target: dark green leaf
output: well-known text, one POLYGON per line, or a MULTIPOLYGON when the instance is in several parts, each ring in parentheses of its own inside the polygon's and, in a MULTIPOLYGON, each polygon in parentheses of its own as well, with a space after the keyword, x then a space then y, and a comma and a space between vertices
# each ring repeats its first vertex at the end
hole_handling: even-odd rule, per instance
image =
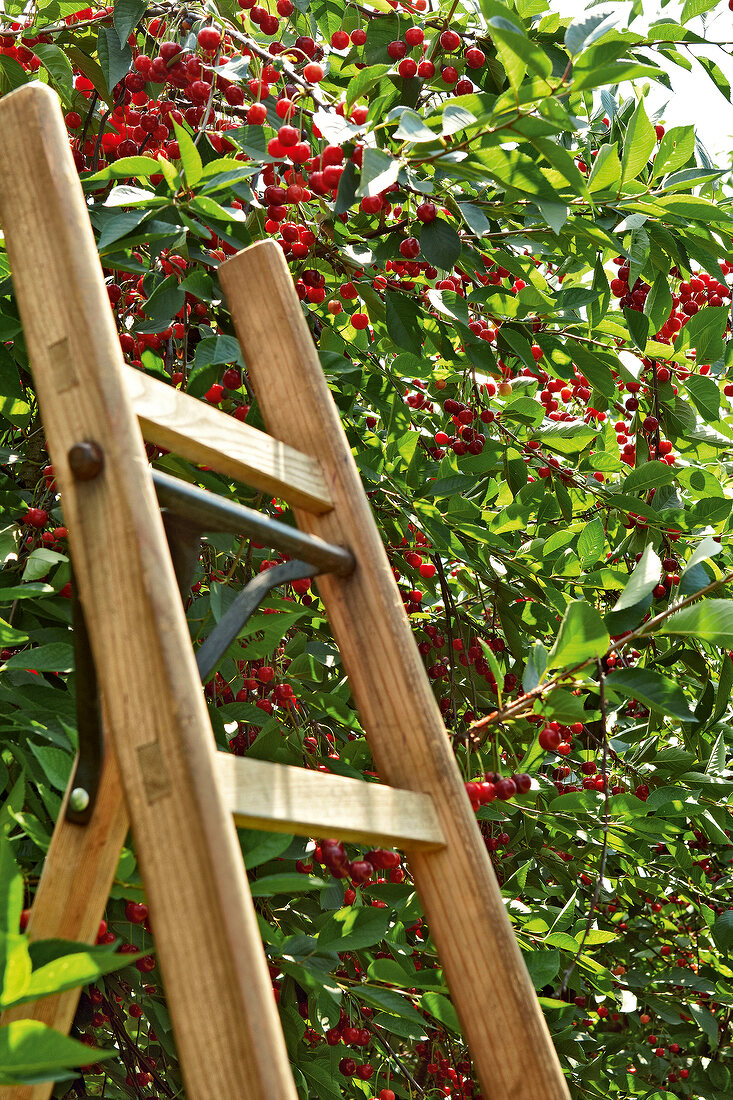
POLYGON ((422 227, 420 234, 420 243, 421 251, 427 261, 436 267, 450 272, 458 260, 461 252, 461 243, 456 229, 442 218, 437 218, 422 227))

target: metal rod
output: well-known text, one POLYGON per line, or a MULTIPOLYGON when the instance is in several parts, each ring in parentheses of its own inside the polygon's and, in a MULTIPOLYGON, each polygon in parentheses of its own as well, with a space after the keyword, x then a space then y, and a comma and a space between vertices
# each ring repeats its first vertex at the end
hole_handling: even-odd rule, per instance
POLYGON ((347 549, 326 542, 315 536, 305 534, 285 524, 237 503, 227 501, 205 490, 158 471, 153 471, 153 478, 159 501, 163 507, 172 509, 202 530, 230 532, 234 534, 247 534, 264 544, 294 556, 317 568, 318 572, 333 573, 343 576, 353 572, 354 558, 347 549))
POLYGON ((75 659, 75 698, 78 739, 78 751, 72 787, 67 804, 66 819, 74 824, 86 824, 91 817, 98 790, 104 752, 98 681, 87 626, 73 571, 71 576, 72 596, 72 619, 75 659))
POLYGON ((314 570, 312 564, 297 560, 292 560, 272 567, 257 575, 239 593, 222 618, 197 651, 196 660, 202 681, 208 680, 220 660, 269 591, 274 587, 313 575, 314 570))

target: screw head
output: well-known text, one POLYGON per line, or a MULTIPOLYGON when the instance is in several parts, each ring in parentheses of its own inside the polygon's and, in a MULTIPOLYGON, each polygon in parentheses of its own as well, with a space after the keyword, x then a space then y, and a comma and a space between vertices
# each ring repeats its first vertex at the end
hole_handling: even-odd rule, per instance
POLYGON ((72 790, 69 799, 69 805, 72 811, 79 813, 84 812, 88 807, 90 803, 90 795, 83 787, 77 787, 72 790))
POLYGON ((102 471, 104 464, 104 454, 99 444, 93 441, 83 441, 73 445, 68 452, 69 465, 74 478, 79 481, 88 481, 97 477, 102 471))

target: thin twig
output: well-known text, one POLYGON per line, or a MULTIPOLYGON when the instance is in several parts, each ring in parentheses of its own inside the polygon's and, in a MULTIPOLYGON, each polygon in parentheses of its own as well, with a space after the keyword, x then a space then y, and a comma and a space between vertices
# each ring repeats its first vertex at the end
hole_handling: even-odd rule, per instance
POLYGON ((561 999, 567 987, 568 980, 576 967, 582 953, 593 922, 593 917, 596 910, 605 873, 608 850, 608 840, 610 815, 609 800, 609 785, 607 775, 608 747, 608 736, 606 716, 605 675, 601 660, 597 658, 597 667, 599 676, 600 708, 603 744, 602 768, 601 773, 604 779, 603 841, 597 879, 584 930, 577 952, 561 978, 561 982, 556 994, 556 999, 561 999))

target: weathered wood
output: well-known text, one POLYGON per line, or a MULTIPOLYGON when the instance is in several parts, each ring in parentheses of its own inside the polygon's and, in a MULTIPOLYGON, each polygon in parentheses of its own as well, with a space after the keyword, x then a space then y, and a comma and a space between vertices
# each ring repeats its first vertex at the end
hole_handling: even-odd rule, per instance
POLYGON ((442 834, 432 801, 427 795, 293 766, 239 757, 221 752, 217 754, 217 771, 225 803, 233 814, 236 823, 241 826, 319 838, 331 837, 399 847, 434 848, 442 845, 442 834))
MULTIPOLYGON (((108 752, 104 760, 97 799, 90 821, 84 827, 69 823, 64 815, 73 780, 73 773, 55 828, 29 919, 28 934, 32 940, 59 938, 94 944, 128 827, 128 818, 121 788, 118 769, 113 755, 108 752)), ((4 1011, 0 1020, 2 1026, 17 1019, 33 1019, 41 1021, 63 1033, 68 1033, 74 1018, 81 990, 76 989, 4 1011)), ((16 1087, 0 1087, 0 1100, 49 1100, 54 1082, 44 1082, 34 1086, 16 1087)))
POLYGON ((207 465, 225 475, 316 513, 327 512, 332 505, 324 477, 318 462, 262 432, 240 422, 209 405, 139 371, 129 368, 124 373, 124 381, 145 439, 177 454, 195 464, 207 465))
POLYGON ((0 100, 0 145, 4 157, 0 181, 0 216, 50 453, 62 498, 69 539, 113 743, 156 933, 156 941, 188 1096, 193 1100, 209 1100, 211 1096, 295 1100, 296 1094, 234 824, 221 801, 215 770, 215 745, 138 423, 126 393, 124 365, 84 200, 57 97, 47 86, 32 82, 0 100), (75 483, 67 456, 72 444, 94 440, 104 449, 105 466, 98 478, 75 483))
POLYGON ((303 529, 349 546, 358 560, 350 578, 319 577, 318 587, 343 658, 359 713, 381 776, 388 784, 426 792, 433 798, 447 846, 428 852, 407 848, 410 865, 486 1100, 567 1100, 568 1092, 546 1025, 504 907, 502 898, 390 567, 334 403, 327 386, 283 253, 274 242, 261 242, 235 255, 218 270, 268 432, 320 459, 332 494, 334 511, 318 518, 297 509, 297 521, 303 529))

